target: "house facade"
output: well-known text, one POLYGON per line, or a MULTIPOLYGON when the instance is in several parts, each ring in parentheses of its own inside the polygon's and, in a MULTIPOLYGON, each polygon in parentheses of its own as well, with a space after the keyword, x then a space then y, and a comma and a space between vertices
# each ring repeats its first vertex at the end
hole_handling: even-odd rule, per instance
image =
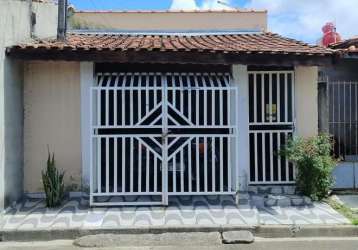
POLYGON ((332 51, 318 46, 312 46, 268 32, 266 12, 259 11, 193 12, 166 11, 162 12, 135 12, 97 13, 75 13, 79 19, 74 23, 82 30, 71 30, 64 42, 53 39, 41 39, 30 42, 24 42, 7 48, 7 57, 24 62, 23 114, 23 184, 25 193, 36 193, 42 190, 41 173, 47 158, 48 148, 54 153, 57 167, 65 171, 68 189, 74 191, 85 191, 90 194, 90 205, 135 205, 168 204, 168 199, 174 195, 232 195, 256 185, 294 185, 295 170, 292 164, 277 153, 290 136, 296 135, 307 137, 318 134, 318 66, 332 63, 332 51), (236 26, 225 18, 241 20, 236 26), (98 20, 111 20, 108 27, 98 20), (190 22, 177 22, 173 20, 190 20, 190 22))

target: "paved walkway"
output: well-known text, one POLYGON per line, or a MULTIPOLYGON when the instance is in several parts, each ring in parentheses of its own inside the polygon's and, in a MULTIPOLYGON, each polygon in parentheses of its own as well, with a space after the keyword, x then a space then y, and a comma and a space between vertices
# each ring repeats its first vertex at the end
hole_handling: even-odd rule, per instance
POLYGON ((8 211, 0 220, 0 230, 32 230, 55 229, 94 229, 110 228, 109 229, 137 227, 143 227, 143 228, 163 226, 167 227, 188 226, 241 226, 272 225, 283 224, 287 225, 298 224, 346 224, 350 222, 327 205, 322 203, 315 203, 309 206, 269 207, 257 205, 249 199, 249 203, 237 206, 233 198, 229 196, 216 196, 212 197, 206 196, 190 197, 172 197, 170 198, 168 207, 126 207, 104 208, 88 208, 88 199, 80 198, 67 199, 60 208, 54 209, 47 209, 43 200, 39 199, 28 199, 24 201, 8 211))

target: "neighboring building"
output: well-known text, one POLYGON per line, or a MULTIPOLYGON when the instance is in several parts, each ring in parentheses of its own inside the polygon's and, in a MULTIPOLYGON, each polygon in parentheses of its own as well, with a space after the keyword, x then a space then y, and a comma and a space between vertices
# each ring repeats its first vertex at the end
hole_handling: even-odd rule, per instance
POLYGON ((336 54, 336 58, 334 64, 325 67, 320 70, 323 77, 323 82, 328 82, 328 104, 327 115, 322 114, 327 117, 328 131, 334 136, 335 142, 334 153, 341 161, 335 170, 334 174, 336 181, 335 188, 342 189, 358 189, 358 70, 358 38, 352 38, 337 43, 331 44, 330 48, 335 50, 336 54))
POLYGON ((7 47, 7 58, 21 60, 25 64, 23 93, 24 123, 24 192, 31 193, 41 191, 40 175, 47 158, 47 145, 55 154, 57 166, 66 171, 66 183, 74 190, 89 190, 91 205, 148 204, 168 204, 168 197, 172 195, 235 195, 238 190, 247 190, 249 185, 294 185, 295 170, 292 164, 277 153, 288 137, 294 134, 306 137, 318 134, 318 117, 317 94, 318 66, 329 64, 333 61, 333 51, 319 46, 313 46, 267 32, 267 17, 264 11, 228 11, 172 12, 155 12, 75 13, 74 17, 91 30, 70 31, 64 43, 53 39, 42 39, 7 47))
POLYGON ((29 42, 34 38, 47 38, 56 36, 57 19, 57 7, 53 2, 46 1, 1 0, 0 3, 0 100, 0 203, 0 212, 5 207, 21 197, 23 193, 23 166, 24 162, 23 157, 23 116, 24 112, 23 105, 24 69, 27 65, 21 60, 16 60, 9 57, 5 57, 5 48, 23 42, 29 42))
POLYGON ((220 30, 220 32, 251 31, 267 31, 267 11, 239 10, 233 10, 211 11, 204 10, 182 11, 178 10, 162 11, 83 11, 76 11, 71 8, 73 14, 70 19, 69 24, 72 29, 79 30, 95 30, 131 32, 145 32, 145 33, 158 31, 163 32, 167 31, 172 33, 176 31, 183 32, 188 32, 203 31, 207 32, 220 30))

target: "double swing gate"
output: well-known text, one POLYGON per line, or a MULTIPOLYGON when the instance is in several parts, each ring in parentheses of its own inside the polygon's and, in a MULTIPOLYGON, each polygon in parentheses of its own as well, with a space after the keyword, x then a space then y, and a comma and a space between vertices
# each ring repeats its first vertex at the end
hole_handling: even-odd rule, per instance
POLYGON ((133 73, 97 73, 95 86, 91 88, 91 168, 90 201, 91 205, 167 205, 169 195, 233 195, 236 191, 237 141, 237 113, 232 109, 237 106, 237 87, 230 86, 230 73, 133 73))

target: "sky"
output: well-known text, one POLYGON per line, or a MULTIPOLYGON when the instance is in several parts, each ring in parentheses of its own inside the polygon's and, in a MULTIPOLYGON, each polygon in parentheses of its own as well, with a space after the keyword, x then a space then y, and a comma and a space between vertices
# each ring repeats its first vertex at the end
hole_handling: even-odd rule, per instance
POLYGON ((77 10, 154 10, 181 9, 228 9, 230 5, 233 8, 268 9, 268 29, 273 32, 310 43, 315 44, 322 35, 321 27, 327 22, 333 22, 337 25, 337 30, 343 38, 349 38, 358 35, 358 17, 357 13, 358 5, 358 0, 260 0, 220 0, 227 3, 222 5, 216 0, 70 0, 70 3, 74 5, 77 10))

